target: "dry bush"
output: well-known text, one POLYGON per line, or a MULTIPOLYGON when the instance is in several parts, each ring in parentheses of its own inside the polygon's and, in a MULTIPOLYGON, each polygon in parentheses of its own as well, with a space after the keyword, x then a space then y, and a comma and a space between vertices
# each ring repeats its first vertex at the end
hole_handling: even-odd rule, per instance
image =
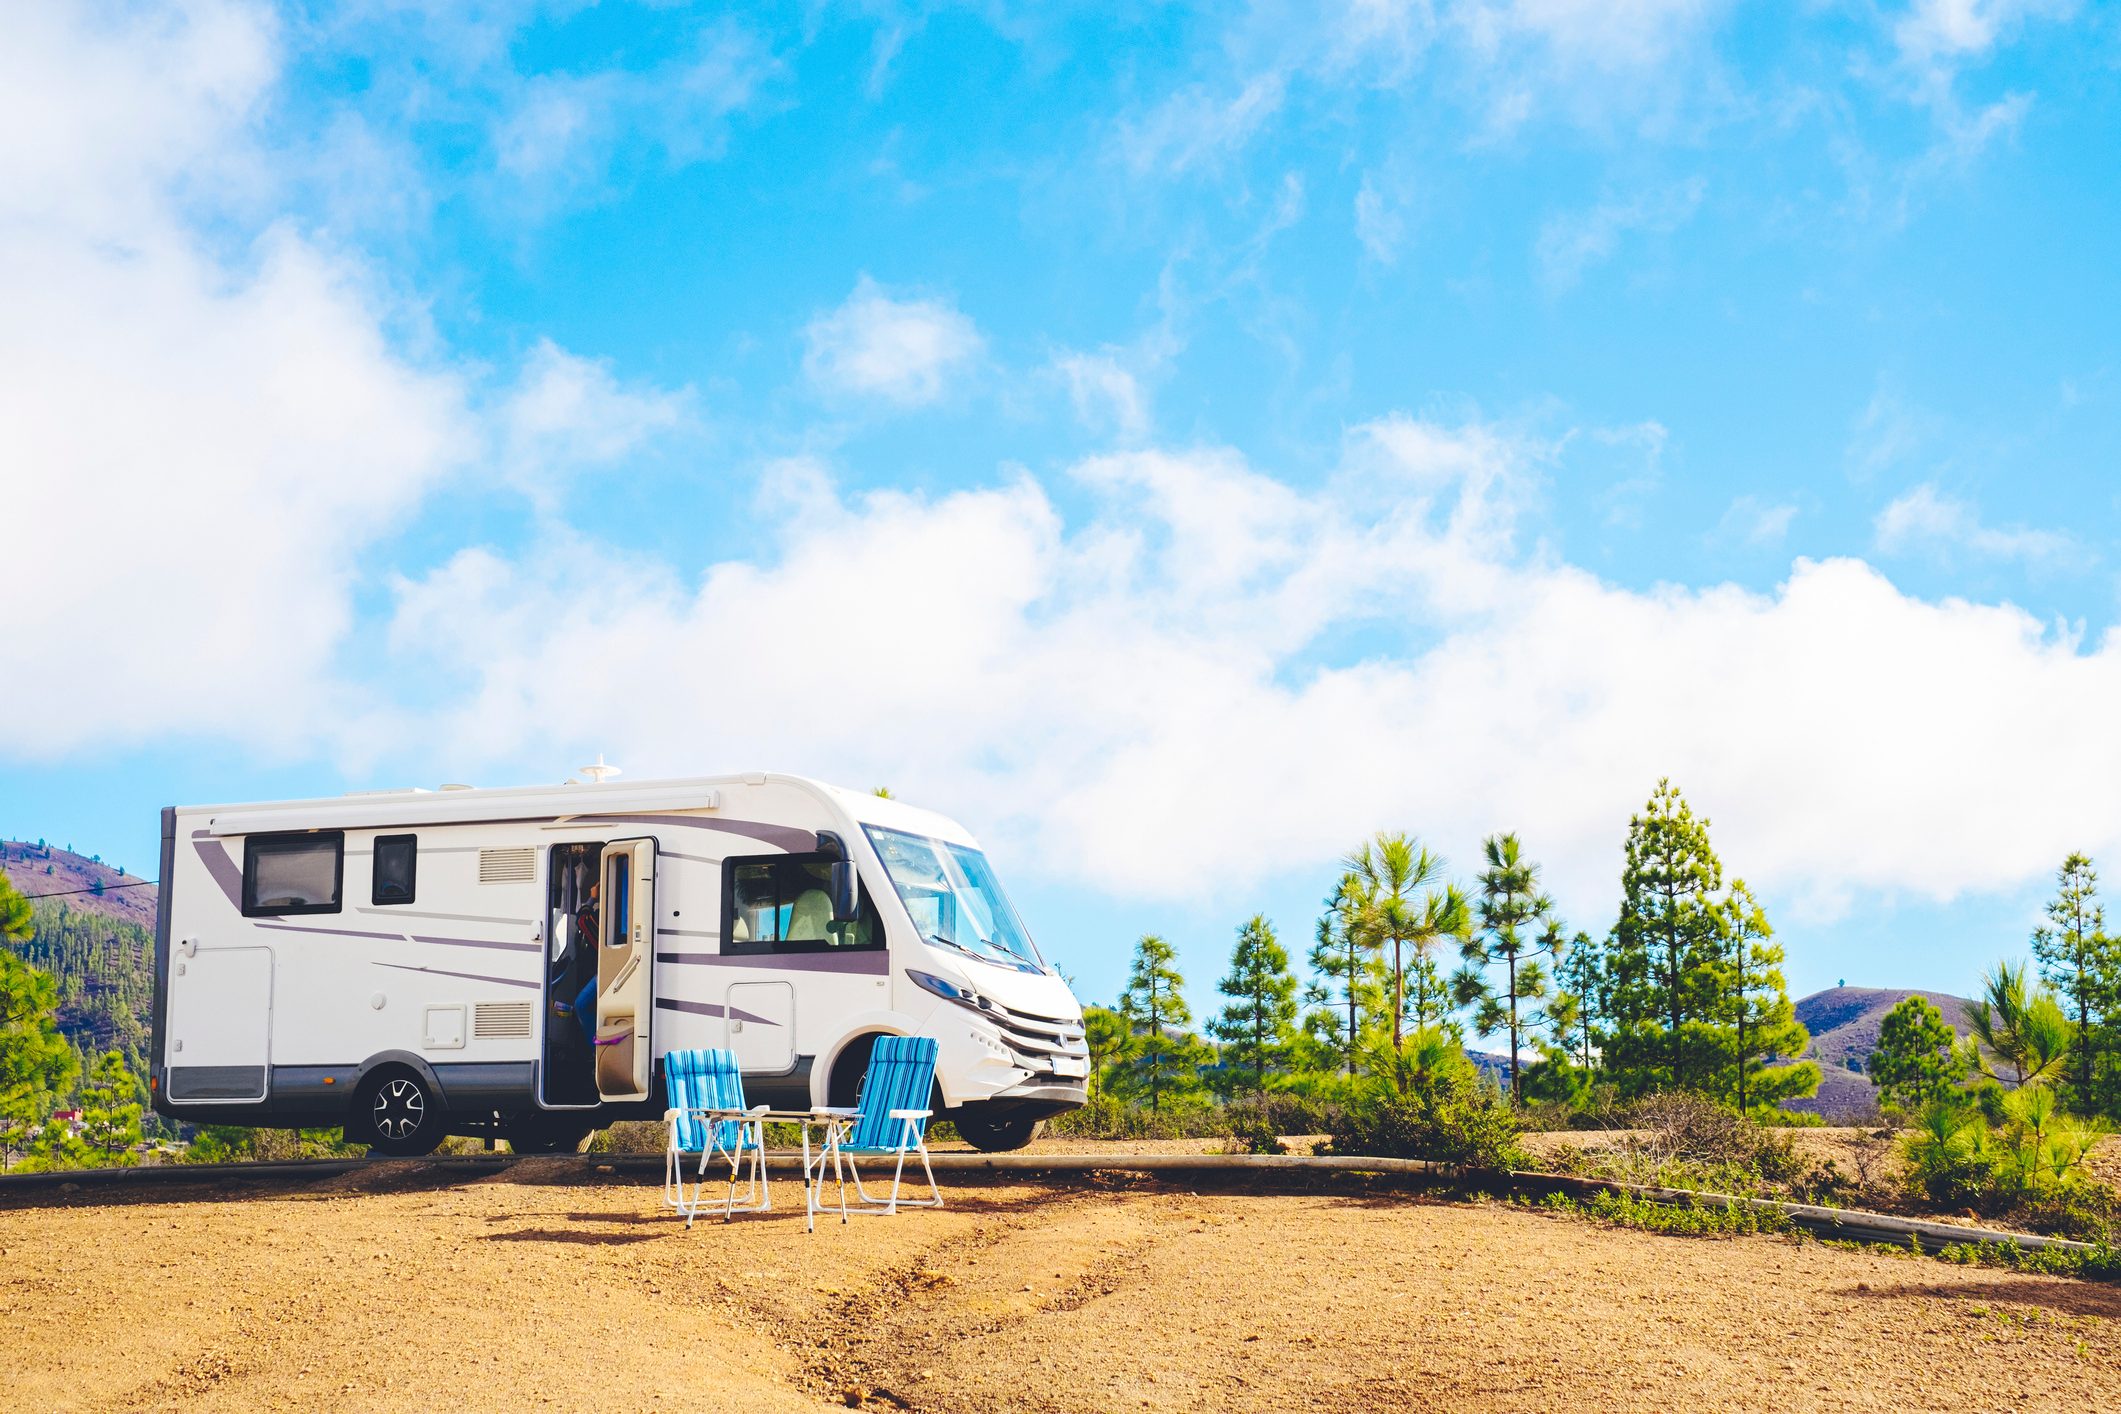
POLYGON ((664 1152, 667 1140, 666 1125, 655 1121, 619 1121, 591 1136, 586 1152, 621 1154, 655 1154, 664 1152))

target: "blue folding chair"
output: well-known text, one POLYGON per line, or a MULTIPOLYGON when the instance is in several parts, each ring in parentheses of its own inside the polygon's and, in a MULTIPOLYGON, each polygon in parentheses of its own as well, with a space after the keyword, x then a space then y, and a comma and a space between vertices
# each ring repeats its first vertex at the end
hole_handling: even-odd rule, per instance
POLYGON ((923 1139, 929 1117, 938 1047, 934 1038, 883 1036, 877 1038, 855 1108, 817 1107, 812 1118, 825 1127, 824 1143, 813 1166, 806 1161, 805 1182, 808 1229, 813 1230, 826 1163, 829 1159, 840 1190, 840 1211, 844 1223, 851 1213, 892 1214, 900 1207, 942 1207, 943 1202, 923 1139), (897 1157, 889 1198, 871 1195, 864 1186, 855 1161, 858 1157, 897 1157), (918 1153, 932 1194, 928 1199, 902 1198, 903 1170, 908 1153, 918 1153), (852 1172, 859 1204, 851 1209, 847 1199, 847 1174, 852 1172))
POLYGON ((665 1203, 685 1214, 689 1229, 702 1206, 708 1166, 718 1155, 729 1160, 729 1174, 724 1220, 738 1212, 767 1211, 771 1206, 764 1157, 763 1117, 770 1107, 745 1108, 740 1070, 733 1052, 724 1048, 669 1051, 664 1058, 667 1107, 665 1203), (740 1171, 747 1155, 751 1161, 751 1180, 741 1203, 738 1198, 740 1171), (689 1155, 698 1154, 697 1167, 688 1193, 686 1167, 689 1155))

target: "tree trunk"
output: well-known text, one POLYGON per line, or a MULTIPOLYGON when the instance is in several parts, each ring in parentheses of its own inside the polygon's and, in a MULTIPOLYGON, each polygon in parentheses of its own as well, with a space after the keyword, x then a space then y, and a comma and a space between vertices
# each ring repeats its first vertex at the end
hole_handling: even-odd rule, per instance
POLYGON ((1347 1077, 1355 1080, 1355 937, 1350 934, 1347 943, 1347 1077))
POLYGON ((1403 1003, 1404 999, 1402 941, 1395 937, 1393 941, 1393 1039, 1395 1052, 1401 1047, 1403 1040, 1403 1003))
POLYGON ((1511 1089, 1513 1103, 1521 1105, 1522 1101, 1519 1065, 1519 1040, 1518 997, 1515 989, 1516 957, 1513 952, 1507 959, 1507 969, 1510 998, 1510 1027, 1511 1089))

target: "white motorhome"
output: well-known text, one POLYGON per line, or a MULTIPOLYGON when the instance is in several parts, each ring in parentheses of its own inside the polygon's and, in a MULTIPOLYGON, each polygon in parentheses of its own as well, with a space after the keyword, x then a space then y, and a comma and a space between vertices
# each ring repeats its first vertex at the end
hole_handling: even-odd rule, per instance
POLYGON ((924 1034, 939 1042, 938 1111, 978 1147, 1003 1150, 1027 1143, 1041 1117, 1084 1103, 1088 1059, 1080 1003, 1035 947, 973 837, 949 819, 885 798, 786 775, 753 774, 692 780, 368 793, 338 799, 164 809, 150 1085, 158 1112, 195 1123, 335 1127, 385 1153, 427 1153, 447 1134, 500 1135, 519 1150, 571 1148, 612 1120, 662 1115, 661 1056, 668 1050, 722 1045, 738 1054, 749 1101, 787 1109, 854 1102, 874 1036, 924 1034))

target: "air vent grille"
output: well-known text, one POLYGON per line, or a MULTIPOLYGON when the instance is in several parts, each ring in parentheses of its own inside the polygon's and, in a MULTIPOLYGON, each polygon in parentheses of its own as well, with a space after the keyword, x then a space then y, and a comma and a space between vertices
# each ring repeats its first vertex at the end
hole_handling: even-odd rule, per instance
POLYGON ((478 875, 480 884, 528 882, 534 879, 535 859, 534 847, 483 849, 479 850, 478 875))
POLYGON ((474 1003, 473 1034, 476 1039, 527 1039, 531 1033, 531 1003, 526 1001, 500 1003, 484 1002, 474 1003))

